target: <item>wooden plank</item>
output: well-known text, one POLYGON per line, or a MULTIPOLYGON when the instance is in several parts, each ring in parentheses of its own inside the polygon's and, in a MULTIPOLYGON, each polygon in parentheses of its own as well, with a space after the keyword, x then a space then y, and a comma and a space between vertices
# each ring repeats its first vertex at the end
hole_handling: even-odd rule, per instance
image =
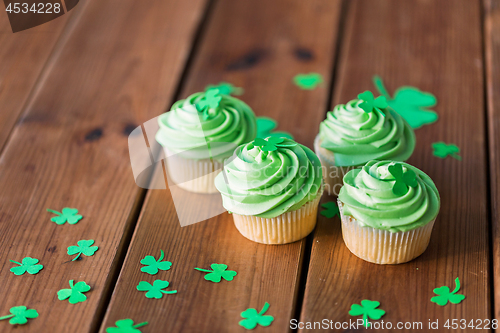
MULTIPOLYGON (((163 112, 170 103, 186 62, 198 24, 204 11, 206 1, 163 1, 154 3, 131 0, 98 0, 80 4, 73 11, 84 10, 78 23, 67 36, 41 85, 27 105, 22 121, 17 125, 0 161, 0 251, 2 258, 0 277, 0 289, 4 291, 0 303, 0 312, 7 314, 10 307, 22 304, 39 311, 40 316, 22 328, 34 332, 94 332, 99 326, 132 231, 143 191, 136 186, 131 173, 127 139, 130 129, 163 112), (86 281, 92 288, 85 303, 75 305, 57 299, 56 291, 68 287, 68 280, 86 281), (12 266, 8 259, 20 260, 26 256, 36 257, 45 267, 38 275, 14 276, 9 270, 12 266), (46 207, 58 210, 64 207, 77 207, 85 217, 76 225, 57 225, 50 221, 52 214, 45 212, 46 207), (70 263, 66 248, 82 239, 94 239, 99 249, 94 256, 70 263)), ((12 328, 6 322, 2 322, 2 333, 12 328)))
POLYGON ((496 0, 484 0, 485 14, 485 48, 486 70, 486 82, 489 134, 490 180, 492 223, 492 241, 494 290, 493 317, 500 321, 500 89, 500 1, 496 0))
POLYGON ((54 47, 66 25, 73 13, 68 14, 40 26, 17 33, 12 33, 7 14, 1 12, 0 19, 0 121, 0 151, 1 151, 11 132, 22 110, 54 47))
POLYGON ((333 100, 335 104, 355 98, 358 93, 368 89, 375 91, 371 81, 374 75, 381 75, 391 93, 399 86, 411 85, 435 94, 439 100, 436 109, 440 117, 437 123, 416 130, 417 147, 409 162, 429 174, 436 183, 442 197, 442 205, 428 249, 423 255, 410 263, 398 265, 377 265, 366 262, 352 255, 343 243, 339 220, 320 218, 314 238, 301 321, 320 321, 325 318, 337 323, 357 319, 348 315, 351 305, 364 299, 377 300, 387 313, 382 319, 386 322, 422 321, 424 325, 439 319, 440 331, 447 319, 491 319, 490 307, 488 213, 484 119, 481 30, 481 7, 479 1, 455 1, 452 7, 440 1, 401 1, 397 0, 375 1, 364 0, 349 2, 345 35, 339 67, 339 75, 333 100), (434 288, 445 285, 453 286, 456 276, 462 281, 461 291, 467 298, 459 305, 438 306, 430 302, 434 288), (438 141, 457 144, 461 149, 462 162, 449 158, 443 160, 432 156, 431 143, 438 141))
MULTIPOLYGON (((278 246, 268 246, 251 242, 238 233, 229 214, 225 213, 209 220, 181 228, 168 190, 149 192, 107 314, 101 332, 119 319, 130 318, 140 321, 149 321, 147 331, 190 332, 226 332, 239 330, 240 313, 250 307, 261 308, 266 301, 272 304, 268 313, 276 317, 270 331, 287 331, 289 320, 294 314, 304 241, 278 246), (148 299, 135 288, 140 281, 152 281, 156 279, 168 280, 178 293, 159 300, 148 299), (205 281, 202 274, 192 268, 208 266, 213 263, 224 263, 239 273, 233 281, 216 284, 205 281), (172 269, 153 277, 141 272, 140 260, 147 255, 158 255, 161 248, 165 251, 167 259, 173 263, 172 269)), ((320 0, 307 1, 295 0, 268 1, 264 0, 241 1, 221 0, 215 5, 199 50, 181 95, 186 96, 190 93, 204 89, 207 84, 228 81, 246 90, 242 98, 260 115, 266 115, 278 120, 281 129, 292 132, 298 141, 312 147, 318 124, 324 113, 328 99, 328 83, 333 64, 340 5, 340 1, 320 0), (312 91, 301 91, 291 83, 294 75, 312 71, 320 72, 326 80, 324 85, 312 91)), ((205 209, 197 203, 195 210, 205 209)))

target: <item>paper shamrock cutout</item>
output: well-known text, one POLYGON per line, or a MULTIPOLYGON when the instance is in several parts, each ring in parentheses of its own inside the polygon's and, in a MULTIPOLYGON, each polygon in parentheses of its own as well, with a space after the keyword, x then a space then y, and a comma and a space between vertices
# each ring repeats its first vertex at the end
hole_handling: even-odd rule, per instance
POLYGON ((202 117, 204 120, 208 119, 218 107, 222 99, 222 97, 218 89, 210 89, 205 92, 204 96, 197 102, 196 107, 198 111, 202 113, 202 117))
POLYGON ((205 280, 210 281, 217 283, 219 283, 223 277, 226 281, 232 281, 237 274, 237 272, 235 271, 227 270, 228 266, 224 264, 219 264, 213 263, 215 264, 211 264, 211 266, 212 270, 210 270, 199 268, 195 268, 195 271, 196 270, 209 273, 204 276, 205 280))
POLYGON ((144 295, 148 298, 152 298, 159 299, 163 297, 163 294, 173 294, 177 293, 177 290, 169 291, 162 290, 169 286, 169 282, 157 279, 153 283, 153 285, 145 281, 140 281, 136 288, 137 288, 138 291, 146 291, 148 292, 144 295))
POLYGON ((448 302, 448 301, 454 304, 458 304, 465 299, 465 295, 455 293, 460 290, 460 282, 458 276, 455 280, 456 287, 451 293, 449 287, 445 286, 438 288, 434 288, 433 292, 438 295, 431 298, 431 302, 433 302, 441 306, 445 306, 448 302))
POLYGON ((162 261, 164 257, 164 253, 163 250, 159 250, 161 251, 160 259, 159 257, 158 261, 152 256, 151 255, 147 255, 147 256, 139 262, 142 264, 147 266, 141 268, 141 271, 147 273, 151 275, 153 275, 157 274, 159 270, 165 270, 165 271, 170 269, 172 265, 172 263, 168 261, 162 261))
POLYGON ((379 76, 374 76, 373 80, 374 84, 380 93, 385 96, 390 107, 400 114, 408 123, 412 128, 417 129, 424 125, 436 122, 439 114, 427 108, 433 107, 437 104, 437 100, 435 96, 430 93, 421 91, 415 87, 407 86, 400 87, 395 91, 394 98, 391 98, 379 76))
POLYGON ((320 212, 320 214, 328 218, 332 218, 337 215, 340 217, 340 214, 339 209, 336 203, 337 202, 331 201, 329 202, 328 202, 321 204, 321 208, 326 208, 320 212))
POLYGON ((274 137, 270 137, 266 139, 257 138, 253 141, 253 145, 261 147, 262 151, 274 151, 278 149, 278 147, 291 147, 296 146, 296 142, 288 143, 284 143, 285 138, 274 137))
POLYGON ((348 313, 352 316, 363 316, 364 325, 367 329, 369 325, 368 318, 373 320, 377 320, 381 318, 385 313, 385 311, 381 309, 376 308, 381 304, 376 301, 366 300, 362 300, 361 305, 357 304, 351 305, 351 309, 348 313))
POLYGON ((270 325, 273 321, 275 317, 268 315, 263 314, 269 309, 269 305, 266 301, 263 308, 259 313, 255 308, 250 308, 246 310, 241 313, 241 317, 246 319, 244 319, 239 322, 239 325, 249 330, 254 329, 258 325, 264 326, 266 327, 270 325))
POLYGON ((403 174, 403 169, 401 164, 397 163, 388 167, 388 171, 394 176, 395 182, 392 190, 395 195, 401 196, 405 195, 408 191, 410 186, 415 188, 418 184, 416 177, 416 173, 412 170, 408 169, 403 174))
POLYGON ((243 94, 244 90, 243 88, 236 87, 230 83, 226 82, 221 82, 216 85, 209 85, 205 88, 205 92, 211 89, 218 89, 220 94, 223 95, 236 95, 238 96, 243 94))
POLYGON ((9 261, 16 264, 20 266, 18 266, 11 268, 10 271, 16 275, 22 275, 26 272, 28 272, 28 274, 37 274, 42 268, 43 270, 43 265, 39 264, 38 265, 39 260, 34 258, 29 257, 25 257, 20 264, 19 262, 12 260, 9 261))
POLYGON ((87 297, 83 293, 87 292, 92 288, 83 281, 78 282, 74 285, 72 280, 69 281, 70 289, 63 289, 59 290, 57 294, 59 300, 63 300, 68 299, 69 303, 73 304, 77 304, 77 303, 86 301, 87 297))
POLYGON ((323 80, 322 76, 318 73, 311 73, 307 74, 300 74, 296 75, 293 79, 293 82, 300 88, 304 90, 312 90, 316 88, 317 86, 323 82, 323 80))
POLYGON ((28 323, 28 319, 32 319, 37 318, 39 314, 37 312, 35 309, 29 309, 28 310, 26 306, 17 306, 10 308, 10 315, 8 315, 0 317, 0 320, 10 319, 9 322, 12 325, 17 325, 15 324, 22 325, 28 323))
POLYGON ((141 331, 137 329, 148 324, 148 322, 144 322, 134 325, 134 321, 131 319, 123 319, 115 322, 116 327, 108 327, 106 330, 107 333, 141 333, 141 331))
POLYGON ((459 147, 454 144, 447 144, 443 142, 437 142, 432 144, 433 151, 433 155, 440 158, 444 159, 448 156, 450 156, 458 160, 461 160, 461 156, 457 155, 460 151, 459 147))
POLYGON ((371 112, 375 109, 385 109, 388 105, 385 97, 383 96, 379 96, 375 99, 373 93, 369 91, 364 91, 364 92, 358 95, 358 99, 362 101, 361 102, 358 106, 366 112, 366 113, 370 113, 371 112))
POLYGON ((264 139, 268 137, 282 137, 294 140, 293 137, 290 133, 282 131, 272 131, 279 125, 274 119, 267 117, 256 117, 257 127, 257 133, 256 137, 264 139))
POLYGON ((69 246, 67 249, 67 254, 70 255, 78 254, 72 261, 78 260, 77 259, 83 254, 86 256, 92 256, 98 250, 98 246, 91 246, 94 244, 94 240, 81 240, 77 242, 78 246, 69 246))
POLYGON ((75 224, 79 222, 83 217, 81 217, 83 216, 78 214, 78 209, 65 207, 67 208, 62 208, 62 212, 59 212, 51 209, 47 209, 48 212, 58 215, 59 216, 52 217, 51 220, 52 221, 59 225, 61 225, 67 222, 69 223, 67 224, 75 224))

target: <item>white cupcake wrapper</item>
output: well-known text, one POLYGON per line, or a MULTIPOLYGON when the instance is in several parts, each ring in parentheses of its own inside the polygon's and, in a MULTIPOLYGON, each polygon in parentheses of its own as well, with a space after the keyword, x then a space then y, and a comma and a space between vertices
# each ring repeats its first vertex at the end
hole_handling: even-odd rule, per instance
POLYGON ((343 214, 343 204, 338 200, 339 209, 341 214, 342 233, 345 244, 352 253, 358 257, 369 262, 380 264, 396 264, 408 262, 422 254, 426 249, 429 243, 435 219, 425 225, 415 229, 404 232, 392 232, 385 230, 381 230, 366 226, 361 226, 354 217, 343 214))
POLYGON ((266 244, 285 244, 294 242, 306 237, 310 233, 312 232, 316 224, 317 218, 317 211, 323 188, 315 199, 307 203, 299 209, 294 211, 284 213, 274 218, 263 218, 252 216, 233 214, 234 222, 237 229, 244 237, 256 242, 266 244))

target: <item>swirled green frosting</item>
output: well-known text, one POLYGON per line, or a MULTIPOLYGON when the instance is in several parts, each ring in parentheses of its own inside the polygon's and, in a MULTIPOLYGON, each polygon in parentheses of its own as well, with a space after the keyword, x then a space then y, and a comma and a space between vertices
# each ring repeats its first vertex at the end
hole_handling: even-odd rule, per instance
POLYGON ((196 105, 206 96, 208 91, 193 94, 184 100, 180 100, 173 104, 171 111, 162 114, 158 119, 159 129, 156 135, 156 141, 173 153, 185 158, 198 160, 208 158, 223 159, 232 155, 236 147, 252 140, 256 137, 256 118, 250 107, 242 101, 228 95, 220 95, 220 101, 217 107, 207 109, 205 113, 200 112, 196 105))
POLYGON ((390 161, 370 161, 361 168, 352 170, 343 177, 344 185, 341 189, 338 199, 343 203, 343 214, 353 216, 361 225, 394 232, 413 230, 428 223, 436 218, 440 207, 440 199, 438 191, 430 177, 418 169, 406 163, 390 161), (397 196, 393 191, 395 180, 388 167, 396 163, 402 164, 403 173, 411 169, 416 173, 417 187, 408 186, 408 190, 405 194, 397 196))
POLYGON ((355 99, 344 105, 342 104, 335 106, 334 110, 327 113, 327 118, 320 125, 320 137, 322 141, 321 147, 334 152, 335 166, 355 166, 362 165, 371 160, 376 159, 380 160, 387 159, 398 161, 406 161, 414 151, 416 140, 413 130, 400 115, 390 108, 380 109, 376 108, 368 113, 359 107, 361 100, 355 99))
POLYGON ((319 159, 310 149, 289 139, 279 138, 283 142, 276 144, 270 143, 274 138, 268 138, 267 145, 258 144, 258 138, 253 142, 242 145, 235 150, 232 161, 226 164, 223 172, 218 175, 215 180, 215 186, 221 193, 224 207, 229 211, 241 215, 251 215, 264 218, 271 218, 276 217, 286 212, 299 209, 306 203, 321 195, 322 183, 322 171, 319 159))

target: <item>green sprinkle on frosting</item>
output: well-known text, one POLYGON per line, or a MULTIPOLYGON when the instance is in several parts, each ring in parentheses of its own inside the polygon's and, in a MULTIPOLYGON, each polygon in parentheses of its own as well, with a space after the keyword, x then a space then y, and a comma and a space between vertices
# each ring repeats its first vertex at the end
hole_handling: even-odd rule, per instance
POLYGON ((327 117, 320 125, 319 133, 322 147, 333 152, 336 166, 360 166, 371 160, 379 160, 388 159, 398 161, 405 161, 410 157, 414 150, 416 142, 414 131, 400 115, 389 107, 380 108, 387 105, 382 99, 377 103, 378 98, 373 100, 372 94, 369 103, 361 99, 355 99, 345 104, 336 105, 334 110, 327 113, 327 117))
POLYGON ((390 161, 370 161, 361 168, 352 170, 343 177, 344 185, 341 189, 338 199, 343 205, 342 214, 354 217, 361 225, 392 232, 407 231, 412 230, 427 224, 435 219, 439 211, 440 205, 440 199, 438 191, 432 179, 420 170, 406 163, 390 161), (416 186, 403 184, 407 187, 405 191, 401 192, 393 190, 397 180, 391 172, 392 167, 399 164, 402 168, 403 174, 415 173, 416 186))
POLYGON ((257 131, 256 118, 251 108, 244 102, 231 96, 222 94, 216 89, 210 89, 206 92, 196 93, 183 100, 175 102, 170 111, 163 114, 158 118, 159 129, 156 135, 156 141, 174 154, 178 154, 184 158, 197 160, 211 158, 222 160, 232 155, 236 147, 255 139, 257 131))
POLYGON ((322 181, 322 171, 319 159, 310 149, 287 138, 270 138, 265 139, 257 139, 253 142, 242 145, 235 150, 232 161, 226 164, 223 172, 218 175, 215 180, 215 186, 221 192, 224 208, 229 211, 241 215, 250 215, 265 218, 274 218, 286 212, 300 209, 303 205, 321 195, 322 181))

